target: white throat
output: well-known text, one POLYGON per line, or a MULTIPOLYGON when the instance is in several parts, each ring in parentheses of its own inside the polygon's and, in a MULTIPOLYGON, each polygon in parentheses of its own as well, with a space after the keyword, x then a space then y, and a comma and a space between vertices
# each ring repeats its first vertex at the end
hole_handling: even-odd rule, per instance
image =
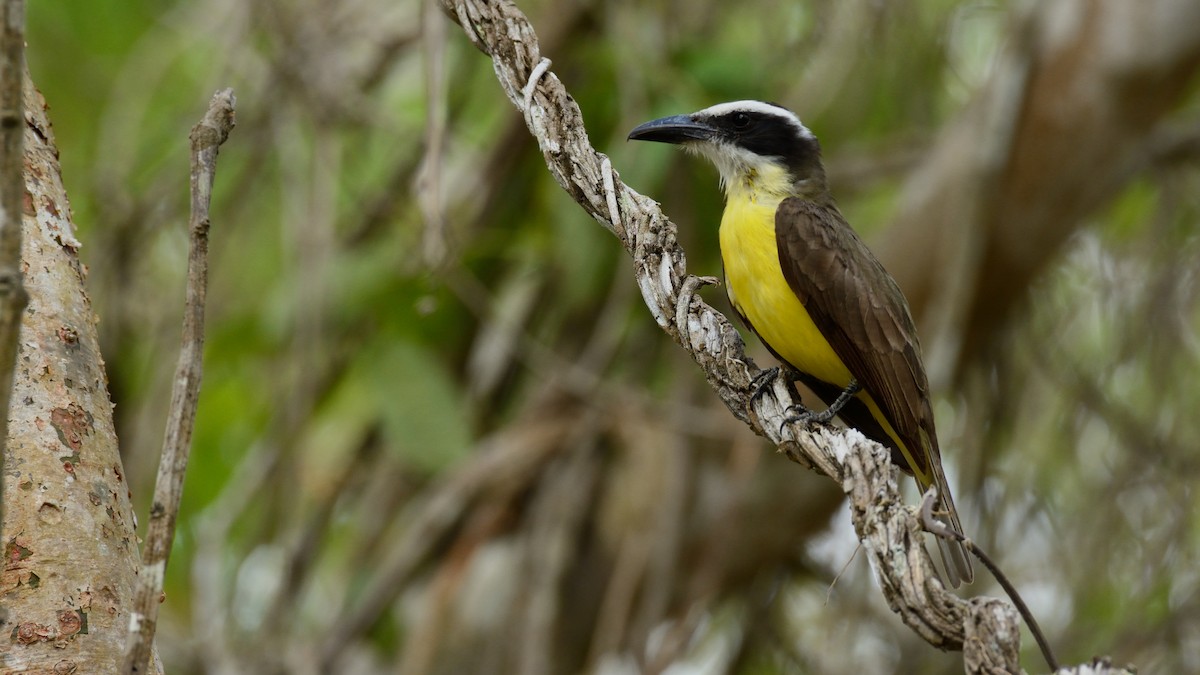
POLYGON ((718 170, 722 188, 728 197, 737 194, 744 194, 753 200, 766 199, 776 200, 793 192, 791 175, 777 159, 756 154, 745 149, 731 144, 718 142, 696 142, 684 144, 685 150, 699 155, 709 160, 718 170))

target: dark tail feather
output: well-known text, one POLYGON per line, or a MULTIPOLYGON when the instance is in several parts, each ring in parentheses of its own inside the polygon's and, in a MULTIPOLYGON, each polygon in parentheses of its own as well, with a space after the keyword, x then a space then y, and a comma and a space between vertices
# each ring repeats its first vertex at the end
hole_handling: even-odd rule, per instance
MULTIPOLYGON (((945 580, 951 588, 957 588, 963 583, 972 583, 974 576, 969 553, 962 542, 954 541, 941 537, 937 537, 945 574, 945 580)), ((951 495, 944 473, 938 461, 932 463, 939 504, 938 518, 959 533, 965 534, 951 495)))

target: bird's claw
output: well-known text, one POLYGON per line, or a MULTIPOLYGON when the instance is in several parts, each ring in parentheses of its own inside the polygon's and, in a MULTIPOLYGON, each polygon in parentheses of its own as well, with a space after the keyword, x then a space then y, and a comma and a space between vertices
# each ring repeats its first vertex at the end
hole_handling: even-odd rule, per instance
POLYGON ((781 373, 781 368, 776 366, 762 370, 754 376, 750 383, 751 392, 749 401, 752 404, 762 397, 773 384, 775 380, 781 373))
POLYGON ((829 423, 856 394, 860 391, 861 387, 856 380, 852 380, 846 388, 840 393, 838 397, 826 410, 819 412, 811 411, 798 404, 790 407, 786 410, 780 429, 780 434, 787 424, 800 423, 808 425, 816 423, 823 424, 829 423))
POLYGON ((836 411, 831 412, 832 408, 821 412, 817 412, 810 410, 799 404, 796 404, 786 409, 783 420, 780 425, 780 434, 782 434, 784 428, 791 424, 799 423, 805 425, 818 424, 823 424, 827 423, 836 415, 836 411))

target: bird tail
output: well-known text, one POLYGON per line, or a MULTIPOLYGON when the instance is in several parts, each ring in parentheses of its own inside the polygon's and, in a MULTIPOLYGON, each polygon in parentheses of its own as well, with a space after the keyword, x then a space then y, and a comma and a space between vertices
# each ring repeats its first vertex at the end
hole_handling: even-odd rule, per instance
MULTIPOLYGON (((972 583, 974 575, 968 550, 963 542, 950 540, 939 536, 937 539, 945 573, 945 581, 953 588, 957 588, 963 583, 972 583)), ((928 458, 934 485, 937 491, 938 505, 936 517, 959 533, 965 533, 951 495, 950 489, 938 456, 934 450, 928 458)), ((922 490, 927 489, 929 485, 922 485, 922 490)))

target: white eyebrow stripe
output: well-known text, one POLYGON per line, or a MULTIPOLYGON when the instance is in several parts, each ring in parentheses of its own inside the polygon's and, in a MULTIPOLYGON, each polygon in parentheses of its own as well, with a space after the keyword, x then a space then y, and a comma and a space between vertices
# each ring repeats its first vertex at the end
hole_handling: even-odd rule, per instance
POLYGON ((794 125, 803 136, 809 138, 815 138, 814 134, 802 124, 798 117, 790 110, 758 100, 742 100, 717 104, 701 110, 693 115, 700 117, 715 117, 725 115, 737 111, 754 112, 774 116, 785 120, 794 125))

